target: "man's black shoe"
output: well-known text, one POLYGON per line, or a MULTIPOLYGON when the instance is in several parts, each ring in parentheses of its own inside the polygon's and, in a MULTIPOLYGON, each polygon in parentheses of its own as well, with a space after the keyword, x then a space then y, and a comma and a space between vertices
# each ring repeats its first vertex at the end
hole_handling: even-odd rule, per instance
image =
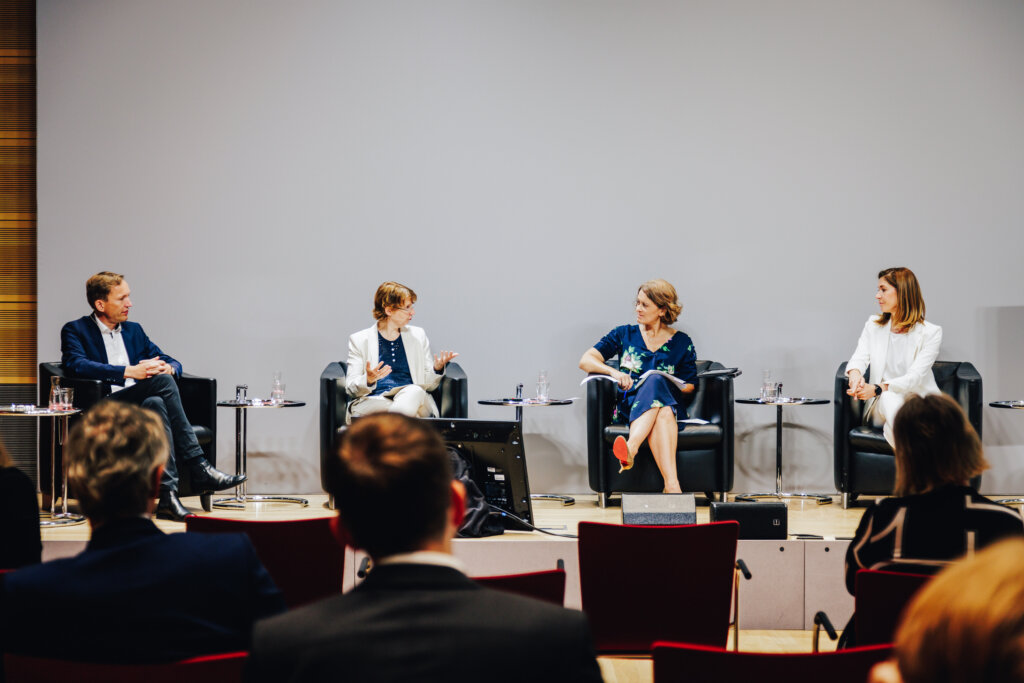
POLYGON ((168 489, 162 489, 160 493, 159 502, 156 511, 157 518, 180 522, 184 522, 187 517, 194 516, 181 502, 176 492, 168 489))
POLYGON ((247 475, 230 475, 216 469, 204 458, 198 458, 191 467, 193 489, 202 492, 218 491, 236 487, 246 480, 247 475))

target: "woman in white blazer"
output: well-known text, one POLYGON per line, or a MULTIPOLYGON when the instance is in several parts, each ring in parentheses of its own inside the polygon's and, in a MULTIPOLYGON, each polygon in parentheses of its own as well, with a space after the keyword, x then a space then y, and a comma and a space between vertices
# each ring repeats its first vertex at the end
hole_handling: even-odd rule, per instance
POLYGON ((416 292, 403 285, 391 281, 380 284, 375 295, 373 314, 377 322, 369 328, 350 335, 346 380, 346 389, 350 397, 346 418, 350 422, 353 417, 378 412, 397 412, 415 417, 438 416, 438 408, 429 393, 440 384, 446 364, 459 354, 447 350, 432 356, 427 336, 423 329, 408 324, 415 315, 416 292))
POLYGON ((892 422, 908 395, 927 395, 940 393, 932 372, 932 366, 938 354, 942 339, 941 327, 925 321, 925 306, 918 281, 912 271, 903 267, 884 269, 879 275, 876 297, 882 313, 869 318, 862 331, 855 352, 848 362, 846 371, 849 383, 848 394, 861 400, 869 401, 868 412, 874 424, 883 426, 884 435, 890 446, 894 444, 892 422), (873 383, 866 383, 863 376, 869 367, 873 383))

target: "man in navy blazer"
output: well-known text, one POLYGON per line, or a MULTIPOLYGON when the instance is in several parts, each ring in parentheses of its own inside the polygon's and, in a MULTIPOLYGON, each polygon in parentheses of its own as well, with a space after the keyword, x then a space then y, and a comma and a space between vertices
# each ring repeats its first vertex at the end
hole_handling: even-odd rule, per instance
POLYGON ((356 419, 342 438, 337 455, 325 461, 328 488, 337 501, 339 520, 352 544, 367 551, 375 564, 365 581, 350 591, 263 621, 255 626, 247 676, 251 682, 350 680, 440 682, 448 683, 547 680, 569 683, 601 681, 586 616, 582 612, 483 587, 468 578, 452 552, 452 539, 465 514, 465 490, 460 480, 453 480, 450 460, 440 436, 429 423, 395 413, 378 413, 356 419))
POLYGON ((170 451, 159 490, 158 517, 182 522, 190 513, 177 496, 179 465, 190 468, 194 487, 202 491, 214 491, 235 487, 245 480, 245 475, 229 475, 214 468, 206 459, 183 409, 175 377, 180 377, 183 367, 149 339, 139 324, 127 320, 132 305, 129 286, 121 274, 103 271, 89 278, 86 284, 86 294, 93 313, 65 324, 61 331, 62 367, 69 376, 101 380, 109 386, 113 399, 149 408, 159 415, 167 431, 170 451))
POLYGON ((168 448, 164 427, 155 413, 130 404, 105 400, 89 411, 70 433, 66 447, 69 481, 93 530, 87 549, 75 557, 54 560, 8 573, 0 589, 0 650, 25 655, 69 660, 120 663, 174 661, 202 654, 248 650, 252 625, 257 619, 283 612, 286 604, 245 534, 162 533, 150 518, 168 448))

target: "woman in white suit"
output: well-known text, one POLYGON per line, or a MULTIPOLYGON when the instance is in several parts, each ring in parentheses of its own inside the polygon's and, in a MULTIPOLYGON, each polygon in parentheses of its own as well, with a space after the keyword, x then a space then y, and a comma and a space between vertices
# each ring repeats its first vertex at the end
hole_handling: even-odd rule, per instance
POLYGON ((424 329, 409 324, 415 313, 416 294, 408 287, 391 281, 380 284, 375 295, 373 313, 376 323, 369 328, 350 335, 346 380, 346 388, 350 398, 346 419, 377 412, 397 412, 415 417, 438 416, 438 408, 429 393, 440 384, 446 364, 459 354, 446 350, 433 357, 424 329))
POLYGON ((892 425, 896 414, 909 395, 927 395, 940 393, 932 372, 932 366, 938 354, 942 339, 941 327, 925 321, 925 305, 918 281, 913 272, 904 267, 884 269, 878 275, 878 289, 875 295, 882 313, 869 318, 862 331, 855 352, 848 362, 846 371, 849 383, 848 394, 861 400, 871 401, 867 411, 874 424, 883 426, 884 435, 890 446, 894 444, 892 425), (866 383, 863 376, 869 369, 873 383, 866 383))

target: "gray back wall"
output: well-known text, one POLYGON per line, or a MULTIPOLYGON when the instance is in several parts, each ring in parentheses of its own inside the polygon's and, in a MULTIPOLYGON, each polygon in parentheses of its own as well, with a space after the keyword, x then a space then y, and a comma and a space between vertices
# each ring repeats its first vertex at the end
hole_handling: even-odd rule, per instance
MULTIPOLYGON (((507 419, 512 411, 475 405, 478 399, 508 395, 519 380, 531 388, 539 368, 548 369, 555 397, 582 396, 577 360, 609 327, 633 320, 632 299, 640 281, 663 276, 675 284, 686 307, 678 326, 692 336, 700 356, 743 368, 736 396, 753 395, 766 368, 784 382, 786 394, 831 397, 835 367, 849 356, 874 303, 875 273, 888 265, 909 265, 921 278, 931 320, 946 331, 941 358, 974 361, 985 379, 985 399, 1024 398, 1024 291, 1019 278, 1019 230, 1024 209, 1024 4, 1014 0, 807 3, 803 0, 498 1, 176 0, 39 0, 39 351, 41 360, 59 357, 59 325, 87 311, 83 281, 101 268, 125 273, 134 293, 134 319, 190 372, 217 377, 224 399, 238 382, 265 396, 274 370, 283 370, 290 398, 308 401, 307 408, 254 414, 250 422, 250 469, 254 490, 318 491, 318 376, 327 362, 345 358, 347 334, 369 325, 372 294, 381 280, 396 279, 419 293, 415 323, 426 328, 435 349, 456 349, 470 378, 471 417, 507 419)), ((530 481, 536 491, 587 491, 583 401, 526 413, 530 481)), ((831 406, 788 410, 786 481, 794 488, 832 489, 831 406)), ((758 406, 737 406, 737 491, 773 486, 774 414, 758 406)), ((986 491, 1024 491, 1024 415, 986 408, 984 440, 994 467, 986 491)), ((233 462, 233 416, 220 412, 220 462, 233 462)))

